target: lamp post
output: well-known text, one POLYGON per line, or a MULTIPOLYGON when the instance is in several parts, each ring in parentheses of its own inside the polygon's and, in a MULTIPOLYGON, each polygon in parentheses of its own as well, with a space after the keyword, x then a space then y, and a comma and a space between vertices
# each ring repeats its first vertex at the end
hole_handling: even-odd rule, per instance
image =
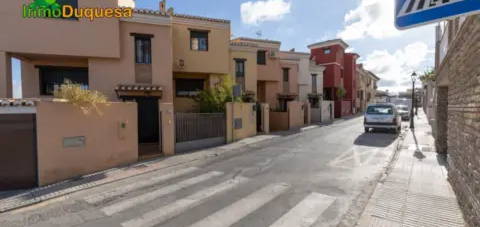
POLYGON ((414 71, 411 76, 412 82, 412 105, 410 115, 410 128, 413 129, 415 128, 414 123, 414 117, 415 99, 415 84, 417 76, 417 75, 414 71))

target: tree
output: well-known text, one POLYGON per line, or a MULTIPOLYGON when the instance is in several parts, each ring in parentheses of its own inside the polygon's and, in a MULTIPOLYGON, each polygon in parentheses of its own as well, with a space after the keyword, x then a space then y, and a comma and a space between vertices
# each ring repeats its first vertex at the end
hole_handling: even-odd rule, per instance
POLYGON ((233 101, 237 102, 241 102, 241 97, 233 98, 232 94, 233 92, 233 86, 234 84, 229 75, 223 77, 219 84, 218 84, 212 88, 206 89, 200 92, 194 99, 199 104, 201 113, 214 113, 225 112, 225 106, 227 102, 231 102, 233 101))
POLYGON ((433 69, 428 69, 430 70, 427 70, 418 78, 424 83, 431 81, 435 81, 436 79, 436 75, 433 69))

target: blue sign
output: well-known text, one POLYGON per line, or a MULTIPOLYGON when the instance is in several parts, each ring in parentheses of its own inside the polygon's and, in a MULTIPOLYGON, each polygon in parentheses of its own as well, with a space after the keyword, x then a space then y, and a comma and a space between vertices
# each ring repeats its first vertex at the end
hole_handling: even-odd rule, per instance
POLYGON ((405 29, 422 25, 454 17, 465 14, 469 14, 477 12, 480 12, 480 0, 395 0, 396 5, 395 14, 395 24, 398 29, 405 29))

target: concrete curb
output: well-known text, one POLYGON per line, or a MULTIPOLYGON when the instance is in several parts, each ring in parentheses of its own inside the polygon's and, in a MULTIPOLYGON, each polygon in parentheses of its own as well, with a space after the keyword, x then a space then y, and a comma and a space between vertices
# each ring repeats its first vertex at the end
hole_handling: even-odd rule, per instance
POLYGON ((153 160, 143 161, 120 167, 110 169, 79 177, 22 192, 6 198, 0 199, 0 213, 3 213, 36 204, 84 190, 141 175, 157 171, 161 171, 180 166, 191 164, 198 161, 205 161, 210 159, 228 156, 236 153, 240 153, 250 145, 257 144, 279 138, 279 136, 265 135, 249 138, 230 144, 186 154, 169 157, 165 157, 153 160))

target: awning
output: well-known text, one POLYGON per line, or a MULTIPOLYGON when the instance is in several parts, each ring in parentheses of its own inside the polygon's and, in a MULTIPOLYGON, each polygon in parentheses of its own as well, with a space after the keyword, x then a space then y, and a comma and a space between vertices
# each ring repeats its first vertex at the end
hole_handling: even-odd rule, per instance
POLYGON ((143 84, 121 84, 123 85, 118 85, 115 89, 116 94, 117 93, 118 98, 133 97, 140 97, 144 96, 149 97, 153 97, 162 98, 163 88, 161 85, 143 84))

